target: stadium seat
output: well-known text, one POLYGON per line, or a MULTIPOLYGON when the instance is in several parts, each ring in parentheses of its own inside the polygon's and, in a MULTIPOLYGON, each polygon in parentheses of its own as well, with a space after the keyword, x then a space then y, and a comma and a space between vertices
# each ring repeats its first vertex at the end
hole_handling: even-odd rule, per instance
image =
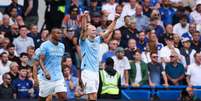
POLYGON ((160 101, 177 101, 178 100, 180 96, 181 90, 161 90, 157 91, 157 93, 158 97, 159 95, 160 101))
POLYGON ((130 100, 134 101, 132 100, 139 101, 149 101, 151 97, 150 96, 150 91, 146 90, 122 90, 122 99, 130 100))
POLYGON ((199 90, 194 90, 194 92, 195 96, 199 98, 200 100, 201 98, 201 89, 197 89, 199 90))

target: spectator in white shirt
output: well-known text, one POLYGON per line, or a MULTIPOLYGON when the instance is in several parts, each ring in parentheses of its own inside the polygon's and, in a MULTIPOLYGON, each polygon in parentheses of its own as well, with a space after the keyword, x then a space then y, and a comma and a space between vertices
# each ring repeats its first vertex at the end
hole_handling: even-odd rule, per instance
POLYGON ((191 12, 190 16, 192 21, 190 22, 195 22, 196 24, 201 25, 201 1, 199 0, 197 0, 195 10, 192 12, 191 12))
POLYGON ((180 54, 179 49, 174 47, 173 35, 170 35, 166 37, 165 40, 165 41, 167 45, 160 50, 159 55, 160 58, 162 63, 163 63, 163 67, 165 64, 166 63, 170 62, 170 56, 172 52, 176 52, 179 56, 180 59, 180 54))
POLYGON ((127 79, 129 79, 128 70, 130 70, 130 68, 131 68, 127 57, 125 56, 124 55, 124 49, 122 47, 118 47, 115 52, 115 56, 112 57, 112 58, 114 61, 114 68, 119 74, 120 72, 121 78, 121 85, 127 87, 128 87, 129 84, 128 83, 129 80, 127 79))
POLYGON ((2 82, 2 75, 5 73, 10 71, 10 67, 11 61, 8 60, 8 53, 6 52, 2 52, 4 53, 1 53, 0 67, 0 85, 2 82))
POLYGON ((188 86, 201 86, 201 78, 200 80, 201 76, 201 53, 197 53, 199 52, 195 53, 194 58, 195 58, 195 62, 190 65, 189 66, 186 74, 187 76, 187 80, 188 86))
POLYGON ((180 18, 179 23, 175 24, 173 28, 173 33, 177 34, 181 37, 183 33, 188 32, 189 28, 189 25, 187 21, 187 17, 184 15, 183 14, 180 18))
POLYGON ((118 4, 114 2, 116 1, 115 0, 109 0, 108 3, 104 4, 102 7, 102 11, 104 15, 116 14, 115 13, 115 9, 118 4))
POLYGON ((108 17, 109 20, 114 20, 115 18, 115 14, 119 14, 120 16, 121 17, 117 20, 115 28, 117 29, 123 26, 124 24, 124 16, 126 16, 122 14, 123 6, 121 5, 117 5, 115 9, 115 13, 114 14, 110 14, 108 17))
POLYGON ((32 38, 27 36, 28 30, 27 32, 27 27, 25 26, 21 26, 19 29, 20 36, 18 36, 15 40, 14 38, 13 44, 14 44, 16 48, 17 54, 20 54, 27 51, 27 48, 30 46, 35 46, 32 38))
POLYGON ((124 4, 123 10, 122 14, 123 12, 123 15, 127 15, 131 16, 135 15, 135 12, 137 11, 135 11, 137 3, 137 0, 129 0, 129 2, 124 4))

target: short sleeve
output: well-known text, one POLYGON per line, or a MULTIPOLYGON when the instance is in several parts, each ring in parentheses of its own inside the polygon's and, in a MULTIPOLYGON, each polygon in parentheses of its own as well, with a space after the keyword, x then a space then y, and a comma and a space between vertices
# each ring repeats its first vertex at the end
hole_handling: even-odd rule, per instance
POLYGON ((191 75, 191 67, 190 65, 187 69, 186 75, 191 75))
POLYGON ((97 44, 98 43, 102 43, 103 39, 101 36, 97 36, 96 39, 97 44))
POLYGON ((165 71, 162 65, 163 64, 159 64, 160 70, 162 72, 164 72, 165 71))
POLYGON ((79 44, 81 47, 85 47, 84 46, 86 42, 86 39, 84 40, 80 38, 79 40, 79 44))
POLYGON ((39 60, 40 51, 39 47, 37 50, 36 48, 35 55, 34 53, 33 59, 37 61, 38 60, 39 60))
POLYGON ((41 54, 46 55, 47 53, 47 48, 45 47, 48 47, 44 44, 42 44, 40 48, 40 54, 38 55, 43 55, 41 54))
POLYGON ((162 57, 160 58, 166 57, 166 53, 165 55, 164 52, 165 54, 164 49, 163 47, 159 52, 159 57, 162 57))
POLYGON ((128 58, 126 56, 125 59, 124 63, 125 61, 124 65, 125 63, 125 70, 130 70, 131 69, 128 58))

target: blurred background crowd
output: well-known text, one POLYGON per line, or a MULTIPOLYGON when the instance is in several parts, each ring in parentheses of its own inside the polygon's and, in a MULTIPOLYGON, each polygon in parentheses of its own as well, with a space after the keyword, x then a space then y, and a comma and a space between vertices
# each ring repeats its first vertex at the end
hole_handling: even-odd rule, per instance
MULTIPOLYGON (((61 41, 65 46, 65 55, 62 61, 63 71, 68 88, 68 97, 73 98, 81 95, 81 87, 79 86, 80 74, 80 67, 81 57, 80 48, 78 40, 81 32, 80 17, 84 11, 88 10, 91 18, 90 23, 96 26, 98 35, 102 34, 114 19, 116 13, 121 15, 118 20, 110 38, 106 39, 100 44, 99 61, 101 63, 100 68, 104 69, 112 75, 114 75, 111 70, 106 68, 112 66, 114 70, 120 74, 119 82, 116 84, 119 88, 122 86, 126 87, 131 86, 138 87, 144 85, 155 86, 160 85, 167 86, 172 85, 201 86, 201 38, 200 34, 201 30, 201 0, 45 0, 46 7, 44 20, 45 21, 41 29, 38 28, 38 10, 39 0, 24 0, 24 5, 18 4, 18 0, 12 0, 11 4, 10 4, 0 11, 0 94, 0 98, 37 98, 38 94, 38 88, 37 81, 34 77, 37 73, 34 72, 34 58, 35 51, 44 41, 48 40, 51 29, 55 27, 58 27, 62 29, 63 36, 61 41)), ((100 87, 99 96, 101 96, 101 87, 104 85, 100 75, 100 87)))

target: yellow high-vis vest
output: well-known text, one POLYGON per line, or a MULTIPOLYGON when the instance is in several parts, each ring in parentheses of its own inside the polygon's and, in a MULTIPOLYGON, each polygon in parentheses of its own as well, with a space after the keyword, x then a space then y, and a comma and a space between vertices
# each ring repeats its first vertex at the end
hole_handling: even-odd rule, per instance
POLYGON ((61 13, 65 13, 65 5, 60 6, 58 7, 58 11, 63 12, 61 13))
POLYGON ((101 70, 100 73, 101 79, 103 84, 102 85, 102 89, 101 87, 102 91, 101 94, 107 94, 118 95, 119 94, 118 81, 118 80, 120 76, 120 74, 116 72, 117 73, 113 76, 109 75, 105 70, 101 70))

